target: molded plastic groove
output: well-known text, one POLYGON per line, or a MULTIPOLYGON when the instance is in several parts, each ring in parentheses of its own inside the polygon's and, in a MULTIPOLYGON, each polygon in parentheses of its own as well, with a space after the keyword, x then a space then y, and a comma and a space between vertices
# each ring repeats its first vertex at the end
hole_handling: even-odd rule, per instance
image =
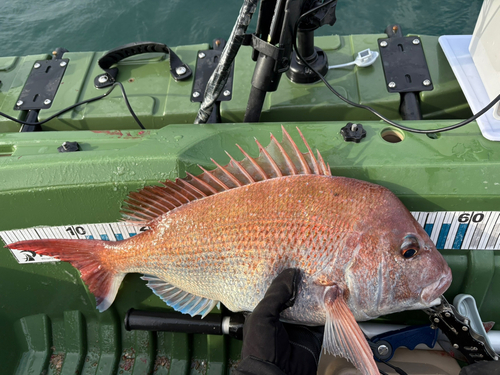
POLYGON ((18 341, 22 343, 24 338, 25 346, 15 375, 30 374, 40 374, 45 372, 49 365, 49 361, 51 357, 51 339, 50 322, 48 316, 44 314, 40 314, 21 318, 16 324, 15 330, 18 341))
POLYGON ((226 373, 227 353, 225 349, 226 347, 226 338, 224 335, 220 336, 210 335, 206 336, 207 343, 207 347, 208 365, 206 375, 222 375, 226 373))
POLYGON ((119 374, 123 375, 128 374, 149 374, 153 373, 155 362, 156 345, 155 344, 155 333, 146 331, 135 331, 131 332, 124 332, 123 337, 123 349, 121 354, 119 366, 119 374), (126 344, 132 342, 131 346, 126 344))
POLYGON ((84 363, 85 355, 87 351, 87 340, 83 315, 78 311, 64 311, 64 331, 65 347, 66 353, 63 359, 63 363, 61 373, 61 375, 70 374, 80 374, 84 363))
MULTIPOLYGON (((114 315, 113 314, 112 322, 107 324, 100 323, 99 328, 99 342, 98 344, 101 350, 97 371, 98 374, 113 374, 117 373, 117 368, 120 358, 121 351, 120 326, 114 315)), ((111 314, 111 311, 108 316, 108 318, 111 314)))
POLYGON ((190 371, 191 364, 190 357, 190 344, 189 335, 184 333, 172 333, 170 338, 171 342, 171 346, 170 351, 172 353, 172 357, 170 365, 170 370, 169 374, 173 374, 177 375, 188 374, 190 371))

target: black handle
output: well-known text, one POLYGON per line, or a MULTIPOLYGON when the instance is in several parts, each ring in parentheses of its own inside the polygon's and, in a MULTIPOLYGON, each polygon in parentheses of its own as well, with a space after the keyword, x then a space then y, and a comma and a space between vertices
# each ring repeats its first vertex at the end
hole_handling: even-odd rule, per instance
POLYGON ((242 338, 244 318, 242 314, 235 314, 224 316, 220 314, 210 314, 204 317, 203 319, 199 316, 192 317, 188 315, 177 312, 154 312, 131 309, 126 314, 124 322, 126 330, 166 331, 169 332, 179 332, 195 334, 207 334, 218 335, 227 334, 238 339, 242 338))
POLYGON ((153 42, 137 42, 127 44, 111 50, 99 59, 98 64, 106 73, 105 75, 100 75, 95 78, 95 85, 98 89, 112 85, 116 80, 118 72, 118 68, 111 68, 111 66, 128 57, 145 53, 163 52, 169 54, 170 71, 174 80, 183 80, 189 78, 192 74, 192 72, 188 65, 183 63, 179 57, 165 44, 153 42))

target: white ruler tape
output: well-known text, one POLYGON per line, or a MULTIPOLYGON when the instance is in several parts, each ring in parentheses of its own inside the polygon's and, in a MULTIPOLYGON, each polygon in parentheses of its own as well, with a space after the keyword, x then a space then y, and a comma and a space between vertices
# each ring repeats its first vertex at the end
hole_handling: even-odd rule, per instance
MULTIPOLYGON (((412 214, 428 234, 438 249, 489 250, 500 250, 500 211, 469 211, 465 212, 451 211, 440 211, 438 212, 412 212, 412 214)), ((128 223, 120 222, 116 223, 91 224, 50 227, 40 227, 0 232, 0 238, 7 244, 25 240, 40 239, 97 239, 113 241, 126 239, 150 228, 147 227, 135 226, 128 223)), ((53 257, 41 256, 29 251, 12 250, 13 254, 19 263, 32 263, 56 261, 53 257)))
MULTIPOLYGON (((5 231, 0 231, 0 237, 6 245, 20 241, 42 239, 95 239, 111 241, 116 241, 126 239, 149 229, 149 227, 139 226, 128 223, 119 222, 117 223, 87 224, 50 227, 37 227, 25 229, 5 231)), ((11 252, 19 263, 30 263, 53 262, 58 260, 49 256, 39 255, 31 251, 27 251, 11 249, 11 252)))

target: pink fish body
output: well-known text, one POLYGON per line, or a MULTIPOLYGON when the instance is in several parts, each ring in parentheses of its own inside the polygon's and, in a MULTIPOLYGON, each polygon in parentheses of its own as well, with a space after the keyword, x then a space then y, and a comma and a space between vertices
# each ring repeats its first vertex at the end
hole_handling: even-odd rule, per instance
POLYGON ((259 143, 260 157, 253 159, 245 153, 246 158, 239 163, 232 158, 228 165, 198 176, 188 175, 185 180, 168 181, 161 187, 148 187, 129 195, 124 213, 128 219, 142 221, 152 229, 127 240, 116 242, 73 240, 51 240, 25 241, 8 246, 17 249, 30 250, 71 262, 81 273, 91 292, 96 295, 98 308, 101 312, 111 306, 124 275, 132 272, 143 273, 151 289, 174 309, 193 315, 205 315, 220 301, 232 311, 252 311, 262 298, 273 279, 285 268, 299 268, 302 272, 302 279, 294 306, 284 311, 281 318, 291 322, 313 325, 326 325, 324 346, 327 351, 347 358, 366 374, 378 374, 369 348, 356 322, 403 310, 425 308, 439 303, 439 297, 451 284, 451 270, 426 233, 400 201, 388 189, 363 181, 341 177, 333 177, 319 154, 317 160, 306 143, 308 152, 302 154, 284 128, 283 142, 279 144, 274 137, 266 150, 259 143))

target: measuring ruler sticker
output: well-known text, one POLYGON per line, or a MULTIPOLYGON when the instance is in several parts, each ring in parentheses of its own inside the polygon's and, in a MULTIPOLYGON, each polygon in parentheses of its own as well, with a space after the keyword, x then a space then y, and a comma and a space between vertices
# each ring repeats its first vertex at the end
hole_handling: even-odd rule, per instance
MULTIPOLYGON (((430 237, 434 228, 435 220, 437 216, 437 212, 431 212, 433 213, 428 213, 427 218, 424 223, 423 225, 421 224, 426 232, 430 237)), ((421 214, 421 221, 423 219, 421 214)))
MULTIPOLYGON (((114 241, 126 239, 149 229, 147 226, 140 226, 124 222, 116 223, 90 224, 47 227, 36 227, 18 230, 0 231, 0 237, 6 245, 20 241, 44 239, 94 239, 114 241)), ((39 255, 32 251, 28 251, 11 249, 11 252, 17 261, 22 264, 29 263, 55 262, 59 260, 49 256, 39 255)))
MULTIPOLYGON (((454 211, 420 212, 416 211, 411 213, 428 234, 438 249, 487 250, 500 250, 500 211, 454 211)), ((0 231, 0 237, 6 245, 20 241, 40 239, 80 239, 117 241, 128 239, 150 228, 126 222, 118 222, 116 223, 103 223, 46 227, 38 227, 16 230, 0 231)), ((11 252, 19 263, 29 263, 52 262, 57 260, 48 256, 41 256, 31 251, 25 251, 13 249, 11 252)))
POLYGON ((427 212, 418 212, 417 219, 416 219, 421 226, 424 227, 425 227, 425 225, 427 217, 430 214, 427 212))
POLYGON ((489 219, 492 213, 493 212, 481 212, 484 216, 483 220, 479 221, 481 222, 476 223, 476 228, 474 233, 472 236, 471 241, 469 247, 469 249, 479 249, 479 245, 483 237, 488 236, 490 234, 485 232, 486 226, 489 222, 489 219))

